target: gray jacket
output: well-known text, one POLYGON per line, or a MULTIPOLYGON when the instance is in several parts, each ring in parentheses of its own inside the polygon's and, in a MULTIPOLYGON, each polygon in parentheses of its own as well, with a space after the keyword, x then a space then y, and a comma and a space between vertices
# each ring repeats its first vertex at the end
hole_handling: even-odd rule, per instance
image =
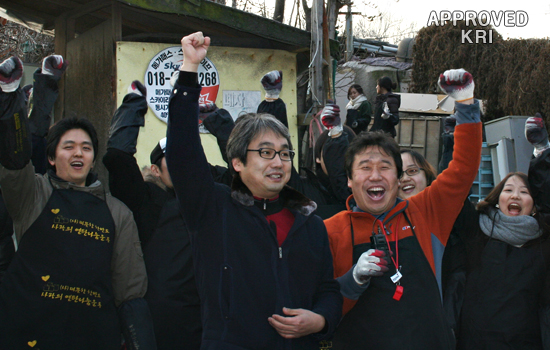
POLYGON ((113 288, 116 305, 135 298, 143 298, 147 289, 147 277, 136 225, 131 212, 122 202, 106 193, 104 188, 100 181, 96 181, 89 186, 83 187, 45 175, 35 174, 33 165, 29 162, 22 170, 9 170, 0 166, 0 184, 7 209, 13 219, 17 241, 19 242, 24 234, 39 216, 45 207, 53 191, 53 186, 57 189, 70 189, 87 192, 106 201, 112 215, 116 228, 111 267, 113 288))

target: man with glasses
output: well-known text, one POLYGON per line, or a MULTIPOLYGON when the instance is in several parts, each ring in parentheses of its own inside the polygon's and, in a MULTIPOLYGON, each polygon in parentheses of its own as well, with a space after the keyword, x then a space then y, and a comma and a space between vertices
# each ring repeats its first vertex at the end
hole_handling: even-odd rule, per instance
POLYGON ((288 130, 280 121, 267 114, 248 114, 238 119, 227 143, 227 158, 235 173, 231 188, 214 182, 201 144, 198 128, 198 101, 201 89, 197 82, 197 68, 205 56, 211 40, 198 32, 182 38, 184 60, 170 100, 166 156, 168 167, 184 219, 190 232, 197 285, 202 305, 202 318, 203 328, 202 349, 319 349, 319 341, 331 336, 340 319, 342 300, 338 284, 333 278, 332 258, 325 228, 321 219, 312 214, 317 205, 286 185, 290 177, 294 153, 288 130))
POLYGON ((445 317, 438 283, 441 277, 441 259, 452 227, 477 173, 481 155, 481 127, 478 102, 473 100, 474 83, 471 74, 461 69, 447 71, 440 76, 439 85, 445 92, 456 100, 456 110, 455 153, 449 167, 424 191, 406 200, 398 199, 399 182, 403 172, 402 161, 399 146, 389 134, 373 132, 358 136, 349 145, 345 159, 348 184, 353 194, 348 200, 348 209, 325 221, 333 254, 335 275, 340 283, 344 301, 344 316, 334 336, 332 349, 454 349, 455 343, 451 328, 445 317))

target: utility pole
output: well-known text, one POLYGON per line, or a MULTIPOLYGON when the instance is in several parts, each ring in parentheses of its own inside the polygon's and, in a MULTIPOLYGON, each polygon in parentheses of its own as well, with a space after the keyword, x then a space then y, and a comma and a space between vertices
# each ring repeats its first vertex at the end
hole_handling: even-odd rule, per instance
POLYGON ((346 45, 345 60, 348 61, 352 58, 354 50, 353 43, 353 31, 352 27, 353 23, 352 19, 352 15, 357 15, 362 13, 358 12, 351 12, 351 8, 353 4, 351 1, 347 3, 348 8, 346 13, 340 11, 339 15, 346 15, 346 27, 345 31, 346 35, 346 45))
POLYGON ((324 0, 314 0, 312 4, 311 29, 311 45, 310 52, 311 62, 309 66, 310 80, 310 89, 314 111, 318 111, 325 103, 325 99, 323 77, 323 20, 324 0))

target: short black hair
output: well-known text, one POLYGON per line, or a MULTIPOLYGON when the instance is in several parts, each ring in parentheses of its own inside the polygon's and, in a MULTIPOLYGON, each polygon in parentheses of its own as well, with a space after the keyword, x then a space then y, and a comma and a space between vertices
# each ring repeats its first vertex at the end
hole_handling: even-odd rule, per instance
POLYGON ((359 134, 349 145, 345 155, 345 165, 346 173, 349 179, 352 179, 352 169, 355 156, 372 146, 376 146, 393 158, 397 169, 397 179, 401 178, 403 172, 402 165, 402 160, 399 146, 393 137, 389 134, 379 130, 380 131, 368 132, 359 134))
POLYGON ((98 153, 98 139, 96 130, 92 123, 85 118, 78 118, 72 117, 70 118, 64 118, 52 126, 48 132, 47 139, 46 152, 47 158, 53 160, 56 156, 56 150, 62 136, 67 132, 74 129, 81 129, 88 134, 92 142, 94 153, 94 162, 98 153))

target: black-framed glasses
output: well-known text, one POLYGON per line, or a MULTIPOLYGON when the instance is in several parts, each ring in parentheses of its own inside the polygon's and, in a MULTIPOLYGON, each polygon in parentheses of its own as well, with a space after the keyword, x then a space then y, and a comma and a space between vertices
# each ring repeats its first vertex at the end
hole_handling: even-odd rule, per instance
POLYGON ((258 152, 261 158, 273 160, 277 154, 279 154, 280 159, 283 161, 290 161, 294 158, 295 152, 292 150, 286 150, 276 151, 275 149, 267 148, 262 148, 258 149, 247 149, 248 152, 258 152))
POLYGON ((409 168, 403 171, 403 172, 409 176, 414 176, 418 174, 421 170, 424 170, 424 168, 419 168, 413 167, 415 168, 409 168))

